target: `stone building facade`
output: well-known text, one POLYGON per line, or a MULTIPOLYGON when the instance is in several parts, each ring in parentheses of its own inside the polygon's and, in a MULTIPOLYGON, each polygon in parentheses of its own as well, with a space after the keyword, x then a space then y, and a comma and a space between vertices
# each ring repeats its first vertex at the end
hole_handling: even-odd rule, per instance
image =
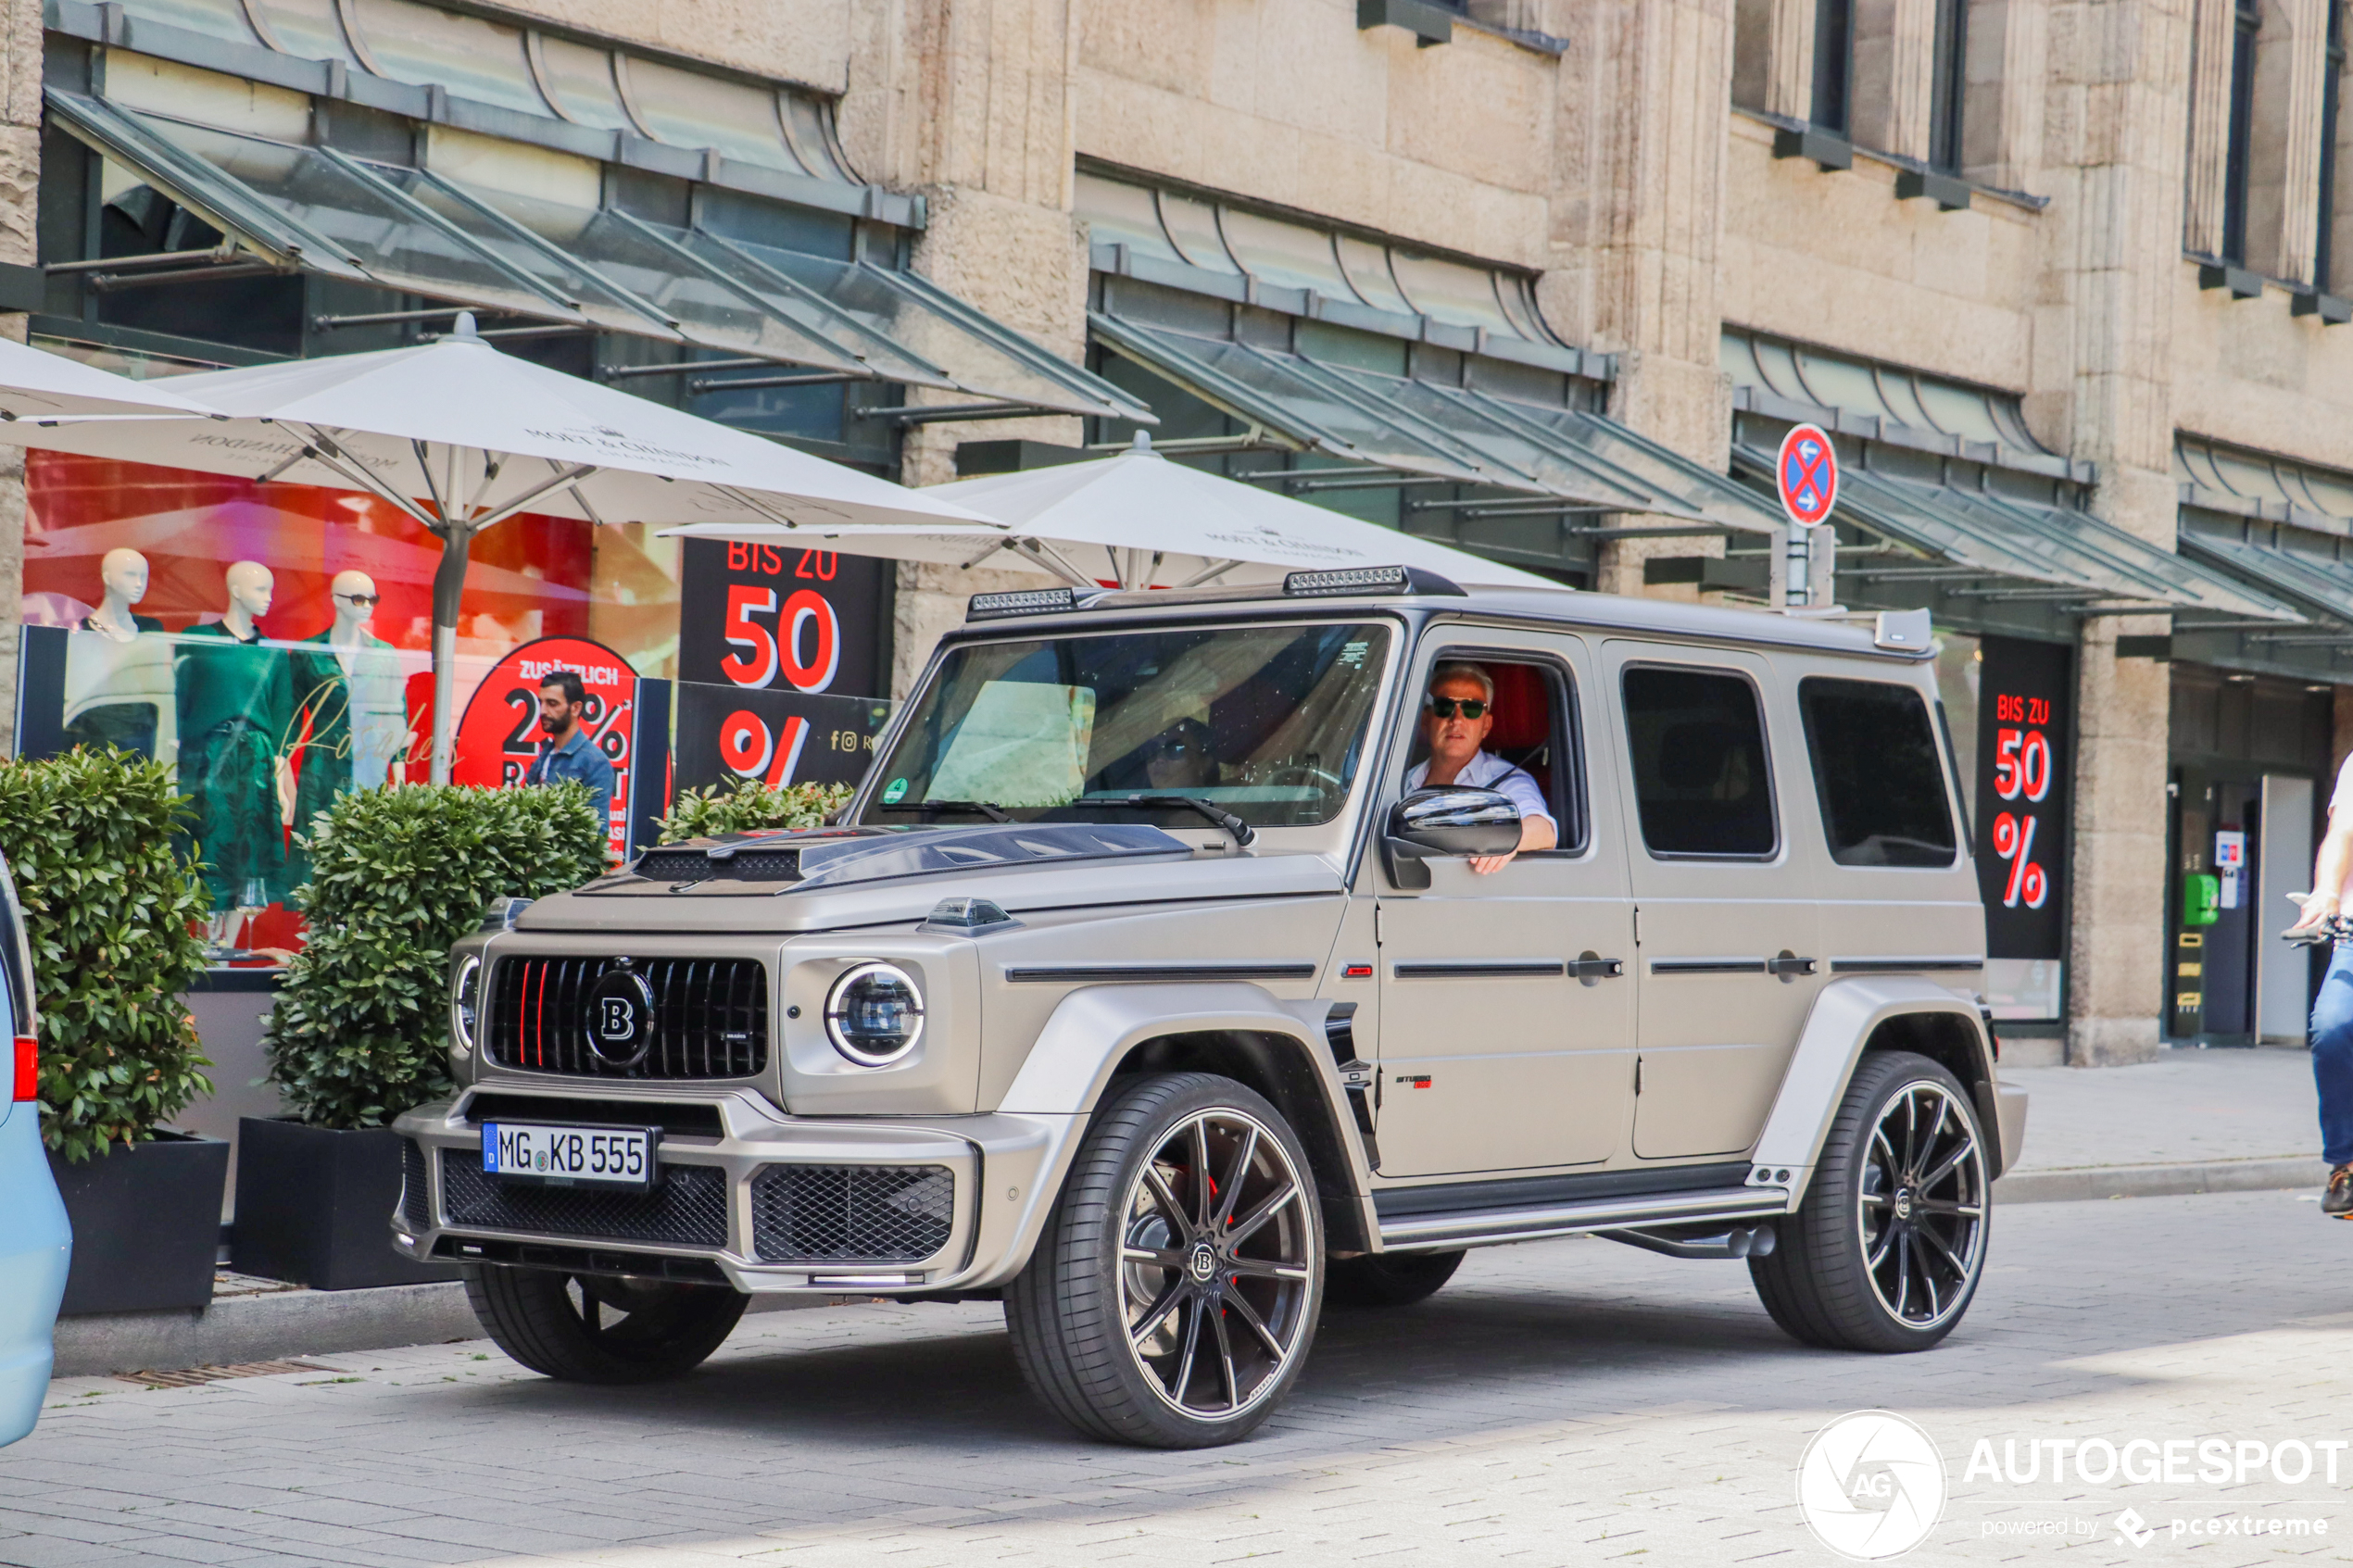
MULTIPOLYGON (((2353 601, 2353 195, 2336 88, 2346 65, 2333 0, 818 0, 449 4, 463 14, 786 84, 824 107, 854 178, 922 205, 901 232, 908 267, 1030 343, 1122 386, 1211 461, 1322 463, 1293 387, 1347 366, 1471 391, 1534 376, 1553 431, 1589 415, 1701 470, 1756 486, 1752 455, 1801 416, 1833 428, 1851 467, 1886 478, 1839 521, 1841 598, 1861 605, 1929 604, 1959 647, 2007 637, 2066 650, 2068 859, 2050 870, 2066 918, 2045 1053, 2086 1065, 2144 1059, 2166 1035, 2260 1038, 2284 1032, 2192 1008, 2177 907, 2230 813, 2183 816, 2183 789, 2295 774, 2309 819, 2340 752, 2353 601), (1211 377, 1225 353, 1263 380, 1211 377)), ((1411 481, 1355 496, 1366 515, 1449 536, 1591 588, 1759 601, 1772 515, 1760 502, 1744 519, 1662 458, 1641 471, 1675 502, 1656 512, 1556 480, 1482 485, 1505 465, 1466 428, 1384 401, 1369 419, 1402 445, 1371 455, 1411 481)), ((1045 452, 1124 440, 1128 422, 1007 405, 984 420, 904 421, 881 466, 917 484, 953 478, 980 444, 1045 452)), ((44 13, 11 0, 0 144, 0 261, 34 262, 44 13)), ((986 572, 900 567, 893 646, 900 688, 986 572)), ((133 51, 200 4, 141 0, 128 31, 73 44, 133 51)), ((242 0, 249 8, 368 14, 373 0, 242 0)), ((23 555, 0 527, 0 619, 23 555)), ((49 0, 50 58, 81 10, 49 0)), ((950 388, 912 387, 907 408, 967 401, 950 388)), ((22 511, 22 480, 0 475, 0 506, 22 511)))

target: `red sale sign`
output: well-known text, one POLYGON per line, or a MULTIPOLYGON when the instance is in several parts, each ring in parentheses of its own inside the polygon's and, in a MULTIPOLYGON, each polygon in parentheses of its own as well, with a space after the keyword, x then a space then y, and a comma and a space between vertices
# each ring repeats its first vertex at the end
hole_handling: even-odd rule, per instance
POLYGON ((547 673, 568 670, 579 673, 586 693, 581 726, 615 768, 615 777, 608 831, 608 852, 616 858, 625 852, 638 678, 627 661, 612 650, 585 638, 550 636, 510 650, 484 678, 464 710, 456 732, 452 783, 501 787, 518 786, 547 736, 539 723, 539 683, 547 673))
POLYGON ((887 590, 892 563, 812 547, 691 538, 683 550, 678 680, 754 692, 862 696, 887 685, 881 634, 888 621, 887 590))

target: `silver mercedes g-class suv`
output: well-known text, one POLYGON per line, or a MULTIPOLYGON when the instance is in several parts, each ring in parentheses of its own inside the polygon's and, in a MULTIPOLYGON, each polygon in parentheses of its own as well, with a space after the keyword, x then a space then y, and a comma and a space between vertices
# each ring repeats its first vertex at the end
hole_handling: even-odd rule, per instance
POLYGON ((454 951, 449 1025, 459 1096, 402 1115, 408 1173, 393 1229, 408 1256, 460 1261, 484 1328, 517 1361, 558 1378, 622 1383, 683 1374, 714 1350, 755 1293, 1000 1300, 1025 1376, 1050 1408, 1088 1434, 1158 1447, 1226 1443, 1263 1423, 1300 1375, 1324 1305, 1402 1306, 1437 1291, 1469 1248, 1592 1233, 1680 1258, 1744 1258, 1771 1317, 1807 1344, 1886 1353, 1935 1345, 1964 1313, 1986 1266, 1992 1182, 2020 1148, 2025 1096, 2003 1087, 1978 997, 1984 926, 1923 614, 1853 623, 1545 590, 1466 589, 1403 569, 1300 573, 1265 589, 980 595, 890 727, 838 826, 661 847, 592 885, 504 913, 454 951))

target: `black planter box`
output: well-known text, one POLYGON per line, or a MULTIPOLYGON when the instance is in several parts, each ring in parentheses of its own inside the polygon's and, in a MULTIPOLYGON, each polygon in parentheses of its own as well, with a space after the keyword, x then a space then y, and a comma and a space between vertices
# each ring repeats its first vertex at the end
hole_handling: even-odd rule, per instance
POLYGON ((402 1138, 389 1129, 335 1130, 308 1127, 290 1120, 241 1118, 232 1265, 241 1273, 332 1290, 448 1281, 461 1277, 455 1264, 419 1264, 395 1251, 388 1224, 400 1195, 402 1138))
POLYGON ((67 1314, 104 1313, 170 1308, 205 1308, 211 1298, 230 1145, 226 1141, 157 1130, 152 1141, 113 1148, 108 1153, 74 1165, 48 1157, 74 1233, 71 1262, 60 1311, 67 1314))

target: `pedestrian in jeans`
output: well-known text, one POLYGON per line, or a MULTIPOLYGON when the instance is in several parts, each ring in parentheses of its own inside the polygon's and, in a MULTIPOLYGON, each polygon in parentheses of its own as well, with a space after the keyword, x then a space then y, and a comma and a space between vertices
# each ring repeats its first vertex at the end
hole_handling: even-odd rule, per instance
POLYGON ((543 678, 539 692, 540 725, 547 736, 522 780, 526 786, 575 782, 587 785, 600 831, 608 825, 614 781, 614 767, 579 724, 585 702, 585 684, 576 671, 554 671, 543 678))
MULTIPOLYGON (((2318 1096, 2323 1157, 2332 1169, 2322 1211, 2338 1219, 2353 1219, 2353 942, 2338 939, 2310 1018, 2309 1037, 2318 1096)), ((2353 756, 2349 756, 2339 771, 2329 809, 2329 825, 2317 857, 2311 892, 2303 897, 2301 915, 2293 931, 2312 930, 2341 912, 2353 877, 2353 756)))

